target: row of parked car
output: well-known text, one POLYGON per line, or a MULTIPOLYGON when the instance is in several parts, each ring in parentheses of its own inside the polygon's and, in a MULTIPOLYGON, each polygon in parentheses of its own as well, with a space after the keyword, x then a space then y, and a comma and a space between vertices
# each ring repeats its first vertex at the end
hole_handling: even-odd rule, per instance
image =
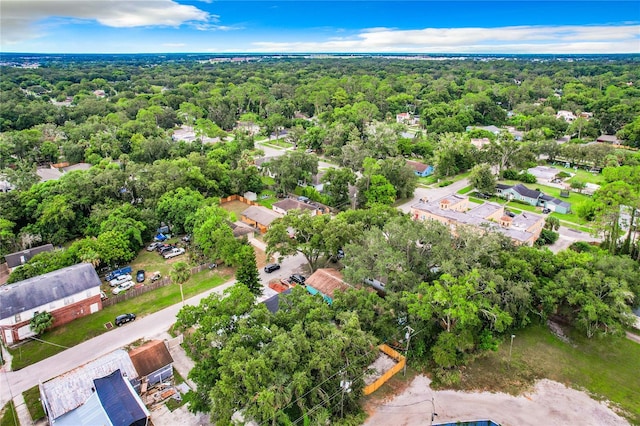
POLYGON ((185 253, 185 249, 174 245, 157 242, 153 242, 145 249, 148 251, 156 251, 166 259, 169 259, 180 255, 185 253))

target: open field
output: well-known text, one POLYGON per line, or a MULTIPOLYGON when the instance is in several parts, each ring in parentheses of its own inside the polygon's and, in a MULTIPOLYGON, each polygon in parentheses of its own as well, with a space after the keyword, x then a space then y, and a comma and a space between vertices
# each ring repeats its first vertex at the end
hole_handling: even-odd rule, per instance
POLYGON ((387 425, 392 415, 395 423, 406 425, 424 425, 433 409, 438 413, 437 421, 459 421, 483 418, 490 418, 503 424, 522 425, 548 424, 553 425, 575 424, 592 425, 625 425, 625 420, 615 415, 623 416, 633 424, 640 424, 640 351, 640 345, 625 338, 586 339, 580 335, 569 334, 568 342, 563 341, 544 326, 535 325, 517 331, 511 349, 509 336, 504 340, 497 351, 484 354, 462 370, 462 382, 453 388, 442 388, 409 368, 407 377, 398 374, 372 395, 363 398, 364 408, 370 416, 365 425, 387 425))

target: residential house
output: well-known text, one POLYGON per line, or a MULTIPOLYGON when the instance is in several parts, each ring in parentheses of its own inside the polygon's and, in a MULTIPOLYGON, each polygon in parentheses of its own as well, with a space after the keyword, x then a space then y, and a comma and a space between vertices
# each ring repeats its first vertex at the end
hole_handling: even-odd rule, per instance
POLYGON ((518 141, 522 141, 524 136, 524 132, 516 129, 515 127, 511 126, 507 126, 506 129, 509 133, 513 136, 514 140, 518 141))
POLYGON ((291 198, 287 198, 272 204, 272 210, 282 215, 286 215, 290 210, 305 210, 309 211, 312 216, 322 213, 317 207, 310 204, 306 202, 300 201, 291 198))
POLYGON ((37 254, 44 252, 50 252, 54 250, 54 246, 51 244, 46 244, 41 246, 35 247, 21 251, 5 255, 5 259, 8 267, 11 272, 18 267, 22 266, 26 263, 37 254))
POLYGON ((335 269, 329 268, 322 268, 315 271, 311 276, 306 279, 305 284, 307 290, 311 295, 321 294, 326 301, 331 304, 334 298, 336 291, 346 291, 351 286, 343 280, 343 277, 341 272, 335 269))
POLYGON ((525 202, 530 205, 535 206, 540 206, 562 214, 566 214, 571 212, 571 204, 567 202, 545 194, 537 190, 531 190, 522 184, 518 184, 513 186, 502 184, 497 184, 497 195, 511 200, 515 199, 525 202))
POLYGON ((403 112, 405 113, 400 113, 396 115, 396 122, 398 123, 409 124, 411 120, 411 114, 407 112, 403 112))
POLYGON ((81 263, 11 284, 0 287, 0 328, 2 340, 9 346, 34 335, 30 327, 30 321, 36 313, 45 311, 53 314, 53 327, 65 324, 77 318, 89 315, 102 309, 100 290, 101 281, 92 265, 87 263, 81 263))
POLYGON ((164 342, 160 340, 152 340, 135 349, 129 351, 129 356, 137 372, 137 376, 142 384, 142 393, 145 393, 147 387, 151 387, 168 379, 173 377, 173 360, 164 342))
POLYGON ((489 125, 491 126, 467 126, 466 129, 467 132, 474 130, 485 130, 490 132, 494 134, 494 135, 498 135, 501 131, 501 129, 494 125, 489 125))
POLYGON ((239 223, 227 222, 227 224, 231 227, 233 234, 235 238, 241 238, 245 237, 249 239, 253 238, 255 229, 251 227, 244 224, 239 223))
POLYGON ((539 236, 544 224, 544 217, 529 212, 511 217, 505 215, 504 207, 496 203, 488 202, 469 208, 468 197, 455 194, 432 202, 422 201, 411 206, 410 213, 413 220, 435 220, 447 226, 452 233, 456 233, 459 227, 463 226, 478 230, 478 232, 487 232, 491 231, 498 232, 508 237, 516 244, 532 246, 539 236))
POLYGON ((543 208, 547 208, 554 212, 565 214, 571 213, 571 203, 556 198, 545 194, 540 196, 540 201, 543 207, 543 208))
POLYGON ((250 135, 255 135, 259 133, 260 131, 260 126, 257 124, 252 122, 248 122, 238 121, 236 124, 236 129, 241 130, 246 132, 250 135))
POLYGON ((241 217, 242 222, 246 223, 258 229, 262 233, 266 233, 273 221, 283 216, 277 213, 272 210, 262 206, 251 206, 242 212, 241 217))
POLYGON ((36 173, 39 177, 41 182, 44 182, 52 180, 58 180, 62 176, 62 172, 57 168, 52 166, 50 167, 41 167, 37 168, 36 173))
POLYGON ((620 140, 614 135, 604 135, 604 134, 599 136, 596 140, 598 142, 602 143, 606 143, 614 145, 620 145, 620 140))
POLYGON ((559 110, 556 115, 557 120, 558 119, 562 119, 567 122, 570 123, 576 120, 576 118, 577 118, 573 112, 564 110, 559 110))
POLYGON ((561 171, 553 167, 541 166, 537 166, 535 167, 527 169, 529 173, 536 177, 537 181, 541 182, 545 182, 549 183, 555 180, 560 172, 561 171))
POLYGON ((106 94, 104 90, 98 89, 99 90, 94 90, 93 93, 96 97, 101 98, 107 97, 106 96, 106 94))
POLYGON ((136 422, 147 419, 149 414, 133 386, 139 382, 135 368, 126 350, 118 349, 61 375, 40 383, 39 388, 41 401, 50 424, 58 426, 97 425, 131 425, 146 424, 136 422))
POLYGON ((412 168, 417 176, 424 177, 430 176, 434 171, 434 167, 431 165, 424 164, 416 161, 408 160, 407 159, 406 164, 412 168))
POLYGON ((281 301, 280 296, 283 295, 290 294, 291 292, 291 288, 288 288, 281 293, 277 293, 274 295, 266 299, 262 302, 267 308, 270 312, 274 314, 279 310, 281 301))
POLYGON ((471 138, 470 143, 478 149, 481 149, 486 145, 490 144, 490 139, 486 138, 471 138))
POLYGON ((63 173, 80 170, 83 171, 89 170, 93 165, 89 163, 79 163, 71 165, 70 165, 63 167, 62 166, 63 173))
POLYGON ((501 184, 497 184, 496 188, 497 195, 506 198, 510 200, 517 200, 522 201, 533 206, 538 206, 539 202, 539 199, 542 194, 543 193, 537 190, 532 190, 528 188, 522 184, 518 184, 513 186, 501 184))

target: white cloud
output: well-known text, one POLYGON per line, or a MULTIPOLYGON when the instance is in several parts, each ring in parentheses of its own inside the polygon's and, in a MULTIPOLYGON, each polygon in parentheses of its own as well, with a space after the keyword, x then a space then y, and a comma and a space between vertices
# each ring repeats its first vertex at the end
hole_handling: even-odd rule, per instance
POLYGON ((41 37, 46 33, 47 27, 42 25, 42 20, 50 18, 66 18, 87 21, 96 21, 104 26, 120 28, 127 27, 158 26, 169 26, 176 27, 189 22, 207 22, 214 17, 194 6, 179 4, 172 0, 94 0, 90 1, 78 0, 3 0, 0 4, 0 25, 2 29, 2 44, 10 44, 19 42, 23 40, 41 37))
POLYGON ((493 28, 428 28, 417 30, 401 30, 378 28, 362 30, 357 36, 349 38, 335 38, 322 41, 294 42, 253 42, 254 51, 269 52, 368 52, 455 53, 575 53, 579 54, 600 53, 640 53, 640 24, 628 25, 558 26, 520 26, 493 28))

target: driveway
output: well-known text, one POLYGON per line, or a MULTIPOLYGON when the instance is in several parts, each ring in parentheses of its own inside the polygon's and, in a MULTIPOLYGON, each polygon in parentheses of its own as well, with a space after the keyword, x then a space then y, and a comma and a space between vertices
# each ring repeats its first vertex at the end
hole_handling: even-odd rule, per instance
POLYGON ((602 239, 593 236, 588 233, 563 226, 558 229, 559 237, 557 241, 553 244, 548 247, 552 252, 557 253, 568 248, 572 244, 577 241, 594 242, 598 242, 602 239))

